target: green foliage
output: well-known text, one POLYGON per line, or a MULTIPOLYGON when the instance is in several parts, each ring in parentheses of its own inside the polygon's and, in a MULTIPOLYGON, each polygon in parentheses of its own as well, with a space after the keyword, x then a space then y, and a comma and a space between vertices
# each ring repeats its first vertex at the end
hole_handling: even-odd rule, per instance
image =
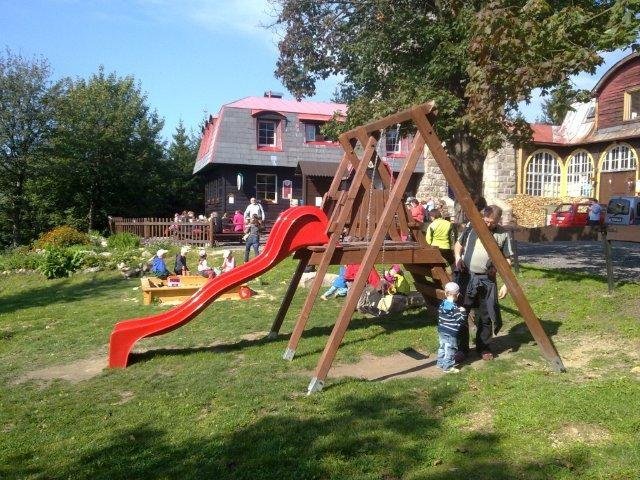
POLYGON ((36 270, 41 260, 41 254, 31 251, 26 247, 18 247, 14 249, 8 250, 0 255, 0 271, 10 271, 23 269, 30 270, 36 270))
POLYGON ((82 267, 84 255, 81 251, 73 251, 68 249, 56 247, 52 247, 45 250, 43 257, 38 268, 41 273, 48 279, 59 278, 68 276, 77 270, 82 267))
POLYGON ((37 248, 59 247, 67 247, 73 245, 85 245, 91 243, 91 239, 86 233, 80 232, 76 229, 70 226, 64 225, 56 228, 44 234, 37 240, 36 245, 37 248))
POLYGON ((28 230, 30 219, 29 211, 37 211, 35 205, 29 201, 30 183, 38 166, 44 158, 53 127, 53 101, 59 94, 60 84, 52 84, 50 79, 51 71, 49 64, 45 59, 28 59, 6 50, 3 56, 0 52, 0 173, 0 230, 0 240, 6 244, 8 239, 14 246, 19 245, 23 239, 24 230, 28 230))
POLYGON ((187 133, 182 121, 177 126, 170 145, 166 152, 165 179, 164 185, 167 185, 167 196, 166 207, 170 212, 193 211, 198 212, 204 207, 204 180, 202 176, 193 176, 193 167, 199 146, 198 140, 187 133))
POLYGON ((126 232, 121 232, 115 234, 111 236, 107 239, 107 244, 110 249, 123 250, 136 248, 140 246, 140 238, 132 233, 126 232))
POLYGON ((576 102, 588 102, 590 98, 590 92, 585 90, 577 90, 573 88, 569 82, 565 82, 551 90, 550 97, 544 100, 542 105, 543 115, 542 119, 539 119, 539 123, 554 125, 559 125, 563 122, 564 118, 568 112, 574 109, 570 106, 576 102))
POLYGON ((438 111, 436 128, 471 192, 481 189, 482 165, 487 148, 495 148, 507 139, 517 143, 530 138, 530 128, 520 115, 518 103, 530 99, 535 88, 552 89, 576 73, 591 72, 603 61, 600 52, 628 46, 636 41, 640 28, 637 1, 575 2, 516 1, 512 0, 424 2, 419 0, 388 2, 376 0, 323 0, 313 1, 279 0, 280 10, 275 26, 286 33, 280 43, 276 74, 296 98, 314 95, 316 82, 333 75, 343 79, 337 97, 349 104, 348 118, 341 128, 346 129, 419 103, 434 100, 438 111))

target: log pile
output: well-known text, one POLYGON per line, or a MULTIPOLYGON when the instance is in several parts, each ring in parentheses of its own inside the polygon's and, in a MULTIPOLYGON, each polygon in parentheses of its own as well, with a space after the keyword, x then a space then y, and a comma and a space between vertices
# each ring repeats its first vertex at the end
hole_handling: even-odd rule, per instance
POLYGON ((515 221, 519 226, 530 227, 540 227, 546 225, 546 217, 547 213, 551 213, 556 206, 562 203, 585 202, 589 200, 584 197, 541 197, 519 194, 507 201, 510 205, 512 209, 512 214, 515 221))

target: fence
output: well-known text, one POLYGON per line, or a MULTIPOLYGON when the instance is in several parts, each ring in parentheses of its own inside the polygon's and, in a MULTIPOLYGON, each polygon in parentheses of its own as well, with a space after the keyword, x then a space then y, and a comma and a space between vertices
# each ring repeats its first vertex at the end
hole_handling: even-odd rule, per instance
POLYGON ((206 220, 201 220, 190 222, 177 222, 172 218, 132 218, 110 217, 110 228, 113 233, 128 232, 145 239, 157 238, 170 240, 177 243, 202 246, 211 246, 213 242, 213 227, 212 223, 206 220))
MULTIPOLYGON (((156 239, 169 240, 176 243, 200 246, 212 246, 226 242, 241 242, 243 232, 234 232, 230 224, 219 234, 214 234, 213 223, 207 220, 199 220, 191 222, 177 222, 172 218, 133 218, 109 217, 109 226, 112 233, 128 232, 138 236, 143 239, 156 239)), ((273 225, 274 221, 266 221, 263 226, 263 230, 261 234, 261 241, 265 241, 273 225)))

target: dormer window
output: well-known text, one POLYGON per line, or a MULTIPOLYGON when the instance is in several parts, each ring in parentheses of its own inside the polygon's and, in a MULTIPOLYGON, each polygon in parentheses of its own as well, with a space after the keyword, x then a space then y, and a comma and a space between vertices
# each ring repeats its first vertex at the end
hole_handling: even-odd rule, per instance
POLYGON ((258 147, 276 147, 278 121, 269 119, 258 119, 257 125, 258 133, 258 147))
POLYGON ((635 90, 629 90, 624 93, 624 120, 640 120, 640 88, 636 88, 635 90))

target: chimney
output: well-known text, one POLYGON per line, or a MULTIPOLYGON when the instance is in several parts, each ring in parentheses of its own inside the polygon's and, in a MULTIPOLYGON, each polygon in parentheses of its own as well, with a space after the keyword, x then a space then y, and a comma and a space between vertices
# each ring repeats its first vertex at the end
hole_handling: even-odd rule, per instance
POLYGON ((283 94, 280 92, 275 92, 271 90, 269 90, 264 92, 264 97, 271 98, 276 98, 281 99, 283 98, 283 94))

